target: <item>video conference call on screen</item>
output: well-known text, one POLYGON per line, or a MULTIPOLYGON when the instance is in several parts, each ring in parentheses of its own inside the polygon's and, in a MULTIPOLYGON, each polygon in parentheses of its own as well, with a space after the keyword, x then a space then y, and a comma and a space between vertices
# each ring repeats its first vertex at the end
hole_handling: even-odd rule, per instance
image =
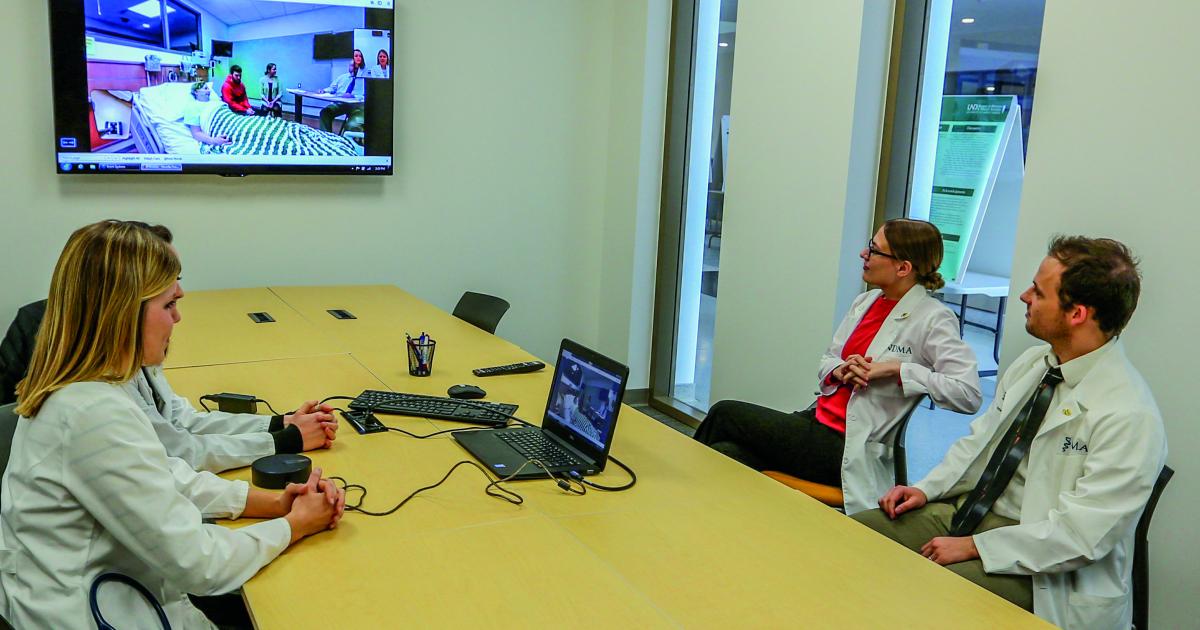
POLYGON ((620 403, 621 379, 579 359, 569 352, 564 352, 557 370, 558 378, 552 389, 548 412, 549 416, 584 437, 593 447, 603 448, 620 403))
POLYGON ((64 174, 162 173, 241 175, 254 174, 345 174, 388 175, 392 174, 392 122, 394 83, 394 12, 391 0, 50 0, 57 172, 64 174))

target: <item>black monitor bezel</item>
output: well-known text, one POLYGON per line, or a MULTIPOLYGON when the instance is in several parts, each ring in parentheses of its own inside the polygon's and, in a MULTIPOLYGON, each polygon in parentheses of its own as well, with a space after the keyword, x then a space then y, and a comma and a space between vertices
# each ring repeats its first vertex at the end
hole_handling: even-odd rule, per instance
MULTIPOLYGON (((388 165, 256 164, 187 164, 180 170, 148 170, 110 166, 99 168, 64 168, 59 153, 90 151, 90 147, 75 151, 61 145, 60 138, 84 139, 85 145, 89 139, 86 37, 84 3, 80 0, 48 0, 50 18, 51 75, 54 133, 51 141, 55 173, 62 175, 146 175, 151 176, 216 175, 238 177, 253 175, 326 175, 393 176, 395 159, 394 130, 395 91, 393 80, 383 81, 372 87, 383 105, 375 104, 365 108, 365 125, 379 127, 385 122, 394 132, 379 138, 383 149, 378 155, 386 155, 391 159, 388 165)), ((365 16, 363 28, 379 28, 395 32, 395 5, 387 9, 364 7, 365 16)))

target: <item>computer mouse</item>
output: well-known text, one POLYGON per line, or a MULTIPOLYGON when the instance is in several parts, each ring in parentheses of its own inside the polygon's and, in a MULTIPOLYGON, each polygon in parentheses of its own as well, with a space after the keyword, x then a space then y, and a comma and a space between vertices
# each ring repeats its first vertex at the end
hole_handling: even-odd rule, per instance
POLYGON ((486 391, 474 385, 464 384, 458 384, 450 387, 447 392, 450 397, 458 399, 478 399, 486 396, 486 391))

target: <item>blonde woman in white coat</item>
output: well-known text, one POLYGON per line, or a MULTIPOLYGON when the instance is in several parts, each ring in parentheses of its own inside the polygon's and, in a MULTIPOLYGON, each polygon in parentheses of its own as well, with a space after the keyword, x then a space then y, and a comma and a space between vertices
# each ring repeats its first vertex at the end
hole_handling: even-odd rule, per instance
MULTIPOLYGON (((18 628, 94 628, 88 606, 88 589, 98 573, 119 572, 142 582, 162 605, 174 628, 208 628, 213 626, 186 595, 215 595, 235 590, 294 541, 336 525, 344 507, 344 494, 317 473, 305 484, 292 484, 283 493, 271 493, 193 470, 182 460, 168 457, 147 416, 120 388, 144 366, 162 363, 177 315, 179 260, 167 244, 140 224, 105 220, 74 232, 54 270, 47 307, 26 378, 18 384, 18 422, 0 497, 0 612, 18 628), (243 516, 271 519, 236 530, 202 523, 202 518, 243 516)), ((113 587, 101 591, 100 603, 106 618, 116 627, 138 627, 153 615, 133 590, 113 587)))
POLYGON ((876 507, 878 496, 894 485, 891 441, 897 424, 919 396, 927 394, 940 406, 968 414, 977 411, 982 401, 975 354, 960 338, 956 315, 928 293, 944 285, 937 269, 942 259, 942 238, 936 227, 925 221, 898 219, 886 222, 862 250, 864 282, 880 287, 857 296, 818 365, 819 398, 815 407, 801 412, 787 413, 740 401, 721 401, 714 405, 697 431, 696 439, 757 470, 778 470, 810 481, 842 487, 846 514, 876 507))

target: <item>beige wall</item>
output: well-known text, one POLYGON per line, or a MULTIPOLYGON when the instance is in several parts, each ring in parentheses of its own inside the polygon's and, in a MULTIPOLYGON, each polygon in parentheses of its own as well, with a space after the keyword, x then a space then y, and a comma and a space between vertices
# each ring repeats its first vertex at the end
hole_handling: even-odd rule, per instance
POLYGON ((1186 0, 1140 4, 1116 0, 1086 1, 1047 2, 1026 176, 1018 224, 1013 279, 1002 357, 1006 364, 1035 341, 1023 332, 1024 306, 1014 298, 1026 287, 1043 255, 1050 234, 1065 233, 1114 237, 1128 244, 1141 256, 1144 282, 1139 308, 1123 338, 1129 356, 1149 381, 1165 419, 1169 443, 1168 463, 1177 471, 1157 510, 1151 534, 1151 626, 1163 628, 1195 627, 1200 614, 1200 583, 1194 527, 1200 516, 1195 498, 1200 495, 1200 426, 1197 420, 1194 365, 1200 349, 1196 336, 1187 327, 1200 306, 1196 276, 1198 217, 1200 125, 1194 122, 1194 105, 1200 95, 1194 76, 1200 45, 1191 26, 1200 22, 1200 4, 1186 0))
MULTIPOLYGON (((0 37, 9 66, 6 77, 22 94, 9 100, 1 183, 6 193, 0 208, 5 244, 0 253, 0 316, 6 321, 19 305, 44 296, 53 263, 71 229, 100 218, 119 217, 166 223, 176 232, 185 268, 185 288, 200 289, 283 284, 392 282, 448 310, 466 289, 499 294, 514 304, 498 332, 541 356, 552 359, 561 336, 570 336, 627 360, 630 347, 648 348, 648 332, 630 328, 631 304, 653 292, 637 264, 653 263, 655 232, 643 216, 656 213, 661 150, 667 0, 400 0, 396 12, 396 176, 378 179, 331 177, 67 177, 54 175, 50 71, 28 65, 49 55, 46 2, 16 2, 6 6, 0 37)), ((634 367, 634 386, 646 386, 645 352, 634 367)))
POLYGON ((825 350, 835 322, 861 287, 861 270, 850 260, 868 236, 873 208, 892 11, 892 2, 796 2, 788 0, 739 3, 736 62, 733 69, 729 165, 724 212, 720 281, 714 340, 712 399, 737 398, 786 409, 802 409, 812 401, 817 357, 825 350))

